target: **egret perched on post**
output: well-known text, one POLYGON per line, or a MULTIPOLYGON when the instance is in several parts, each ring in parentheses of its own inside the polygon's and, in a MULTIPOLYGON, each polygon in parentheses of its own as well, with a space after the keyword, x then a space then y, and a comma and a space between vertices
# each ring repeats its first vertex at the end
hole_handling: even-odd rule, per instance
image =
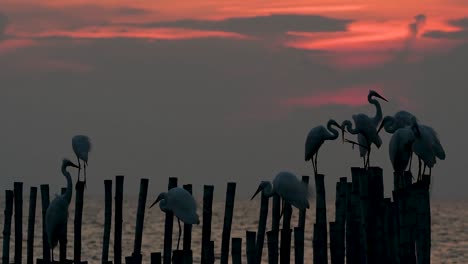
POLYGON ((317 175, 318 171, 317 166, 317 160, 318 152, 323 143, 327 140, 334 140, 338 138, 339 134, 337 130, 332 127, 333 125, 337 127, 341 130, 343 130, 341 126, 334 120, 330 119, 327 124, 327 127, 322 126, 318 126, 311 129, 307 136, 305 144, 305 161, 311 160, 313 167, 315 175, 317 175))
POLYGON ((298 209, 303 210, 310 207, 309 202, 310 193, 308 188, 306 184, 299 180, 293 173, 287 172, 279 172, 273 180, 273 184, 267 181, 262 181, 259 186, 257 190, 252 197, 251 200, 259 193, 262 191, 266 197, 270 197, 274 195, 274 194, 278 194, 283 201, 282 210, 281 216, 284 208, 285 201, 289 203, 298 209))
MULTIPOLYGON (((367 144, 367 146, 360 143, 358 144, 359 146, 367 149, 367 160, 364 165, 364 167, 369 167, 370 152, 371 148, 371 144, 375 144, 379 149, 382 143, 382 141, 377 132, 377 127, 382 119, 382 112, 380 104, 374 97, 376 97, 388 102, 387 100, 375 91, 370 90, 368 96, 368 102, 376 106, 376 115, 372 118, 363 113, 352 115, 355 124, 355 128, 352 128, 352 123, 348 120, 342 121, 343 134, 342 136, 344 141, 344 134, 345 128, 352 134, 358 135, 362 134, 367 144)), ((355 144, 357 144, 351 141, 347 141, 355 144)))
POLYGON ((91 144, 90 139, 88 136, 82 135, 77 135, 72 138, 72 147, 75 154, 77 158, 78 162, 79 169, 78 174, 78 178, 77 182, 80 180, 81 164, 80 160, 82 160, 84 164, 84 183, 86 186, 86 168, 88 164, 88 155, 91 150, 91 144))
POLYGON ((71 166, 76 168, 80 168, 68 159, 63 159, 61 169, 62 174, 66 177, 67 184, 67 188, 65 193, 61 195, 57 195, 54 199, 50 204, 46 211, 45 221, 48 240, 51 249, 52 257, 53 262, 53 250, 57 245, 59 240, 66 239, 66 232, 68 216, 68 207, 70 203, 72 195, 72 182, 70 174, 67 170, 67 167, 71 166))
POLYGON ((416 138, 413 144, 413 149, 414 153, 418 156, 419 165, 418 176, 418 181, 422 180, 422 174, 424 174, 427 166, 429 169, 429 175, 431 175, 431 171, 432 167, 436 164, 436 157, 441 160, 445 160, 446 155, 444 150, 438 138, 436 131, 432 128, 428 126, 417 124, 418 128, 420 132, 421 136, 416 138), (424 168, 421 175, 421 159, 424 163, 424 168))
POLYGON ((160 209, 164 212, 172 212, 176 216, 178 220, 179 230, 179 234, 177 246, 179 250, 179 246, 181 234, 181 227, 180 220, 186 224, 198 224, 200 223, 198 214, 196 212, 196 203, 192 195, 188 191, 180 187, 176 187, 171 189, 167 192, 160 193, 156 200, 151 204, 150 208, 159 202, 160 209))

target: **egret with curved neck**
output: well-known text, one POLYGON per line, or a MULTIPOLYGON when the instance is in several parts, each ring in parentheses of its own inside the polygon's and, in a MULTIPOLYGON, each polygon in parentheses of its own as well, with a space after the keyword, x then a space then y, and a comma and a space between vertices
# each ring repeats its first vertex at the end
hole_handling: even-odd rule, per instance
POLYGON ((68 208, 71 201, 72 193, 72 181, 70 173, 67 170, 68 167, 80 168, 68 159, 63 159, 61 169, 61 171, 67 182, 67 188, 65 193, 61 195, 57 195, 54 199, 50 204, 46 211, 45 221, 46 223, 46 230, 48 241, 51 251, 53 262, 53 250, 58 244, 59 240, 66 239, 66 232, 68 217, 68 208))
POLYGON ((313 166, 314 172, 316 176, 318 173, 317 164, 317 160, 318 152, 323 143, 327 140, 334 140, 339 137, 339 133, 333 126, 337 127, 341 130, 343 130, 341 126, 334 120, 330 119, 327 123, 327 127, 322 126, 318 126, 311 129, 307 136, 305 144, 305 162, 310 160, 313 166))

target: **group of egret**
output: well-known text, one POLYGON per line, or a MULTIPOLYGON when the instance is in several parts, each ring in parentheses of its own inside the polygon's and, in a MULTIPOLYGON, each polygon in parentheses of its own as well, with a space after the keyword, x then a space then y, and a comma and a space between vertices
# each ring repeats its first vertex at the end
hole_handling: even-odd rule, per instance
MULTIPOLYGON (((68 208, 71 201, 73 185, 70 173, 67 170, 68 167, 78 168, 79 172, 81 170, 81 166, 75 164, 68 159, 64 158, 62 162, 61 169, 62 174, 66 178, 67 186, 65 193, 61 195, 57 195, 47 208, 45 218, 46 230, 48 241, 51 250, 52 262, 54 257, 53 251, 59 241, 64 241, 66 238, 66 234, 68 218, 68 208)), ((82 159, 86 167, 88 160, 88 154, 91 149, 91 144, 89 139, 87 136, 80 135, 72 137, 72 147, 78 160, 79 165, 82 159)), ((79 175, 78 180, 79 182, 79 175)))

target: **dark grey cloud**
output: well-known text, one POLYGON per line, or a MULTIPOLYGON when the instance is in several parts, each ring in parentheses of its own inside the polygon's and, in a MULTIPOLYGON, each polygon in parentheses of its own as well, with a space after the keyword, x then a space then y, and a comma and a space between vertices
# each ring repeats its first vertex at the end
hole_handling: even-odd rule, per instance
POLYGON ((145 9, 137 8, 126 7, 123 7, 114 9, 115 14, 124 15, 132 15, 130 16, 137 15, 143 15, 153 13, 155 12, 151 11, 145 9))
POLYGON ((177 27, 204 30, 214 30, 234 32, 242 34, 263 35, 268 35, 287 32, 285 31, 308 31, 312 32, 345 31, 347 26, 353 20, 345 19, 338 19, 314 15, 270 15, 268 16, 261 16, 238 18, 231 18, 219 21, 197 20, 181 20, 170 22, 162 22, 148 23, 138 26, 151 27, 177 27))
POLYGON ((468 40, 468 18, 463 18, 461 19, 453 20, 449 22, 451 25, 456 26, 461 28, 459 31, 449 32, 437 30, 426 32, 423 37, 435 38, 454 39, 463 39, 468 40))
POLYGON ((420 15, 416 15, 414 18, 415 21, 409 25, 410 34, 413 36, 417 36, 417 35, 422 29, 425 24, 426 20, 426 16, 423 14, 418 14, 420 15))

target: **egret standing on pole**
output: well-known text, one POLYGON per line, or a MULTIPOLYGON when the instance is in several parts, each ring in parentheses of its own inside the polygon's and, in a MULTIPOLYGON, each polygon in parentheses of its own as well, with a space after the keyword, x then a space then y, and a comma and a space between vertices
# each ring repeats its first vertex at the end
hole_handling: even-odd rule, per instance
POLYGON ((420 132, 421 136, 416 138, 412 148, 414 152, 418 157, 419 162, 418 179, 419 182, 422 178, 422 174, 424 174, 427 166, 429 169, 429 175, 431 175, 431 168, 435 165, 436 161, 436 157, 441 160, 445 160, 446 155, 444 150, 438 138, 438 136, 434 129, 430 127, 425 125, 421 125, 417 124, 418 128, 420 132), (421 175, 421 159, 424 163, 424 168, 421 175))
POLYGON ((319 174, 318 173, 317 164, 317 160, 318 152, 323 143, 327 140, 334 140, 338 138, 339 134, 337 130, 332 127, 333 125, 337 127, 341 130, 343 130, 341 126, 334 120, 330 119, 327 124, 327 127, 322 126, 318 126, 311 129, 307 136, 305 144, 305 161, 311 160, 313 167, 315 175, 319 174))
MULTIPOLYGON (((346 128, 350 133, 355 135, 362 134, 362 135, 367 143, 367 146, 361 144, 357 144, 361 147, 367 148, 367 159, 363 167, 369 167, 371 144, 375 144, 379 149, 382 143, 382 141, 377 132, 377 128, 382 118, 382 112, 380 104, 377 100, 372 97, 376 97, 388 102, 387 100, 375 91, 370 90, 368 96, 368 102, 376 106, 376 115, 372 118, 363 113, 352 115, 355 124, 355 128, 352 128, 352 123, 348 120, 343 121, 342 125, 343 131, 342 136, 344 140, 344 129, 346 128)), ((348 141, 354 144, 354 142, 348 141)))
POLYGON ((84 164, 84 183, 86 186, 86 168, 88 164, 88 155, 91 150, 91 144, 90 139, 88 136, 82 135, 77 135, 72 138, 72 144, 73 150, 77 158, 78 162, 79 169, 78 174, 78 178, 77 182, 80 180, 81 164, 80 160, 82 160, 84 164))
POLYGON ((181 227, 180 220, 186 224, 198 224, 200 223, 198 214, 196 212, 196 203, 192 195, 188 191, 184 189, 179 187, 175 187, 166 192, 161 193, 153 203, 150 208, 159 202, 160 209, 164 212, 172 212, 176 216, 178 220, 179 230, 179 234, 177 246, 179 250, 179 246, 181 234, 181 227))
POLYGON ((70 174, 67 170, 67 167, 71 166, 76 168, 80 168, 68 159, 63 159, 61 170, 62 174, 66 177, 67 185, 66 192, 62 195, 57 195, 54 199, 50 204, 46 211, 45 222, 46 226, 46 230, 48 241, 51 251, 53 262, 53 250, 57 245, 59 240, 66 239, 66 232, 68 216, 68 207, 70 203, 72 195, 72 182, 70 174))

